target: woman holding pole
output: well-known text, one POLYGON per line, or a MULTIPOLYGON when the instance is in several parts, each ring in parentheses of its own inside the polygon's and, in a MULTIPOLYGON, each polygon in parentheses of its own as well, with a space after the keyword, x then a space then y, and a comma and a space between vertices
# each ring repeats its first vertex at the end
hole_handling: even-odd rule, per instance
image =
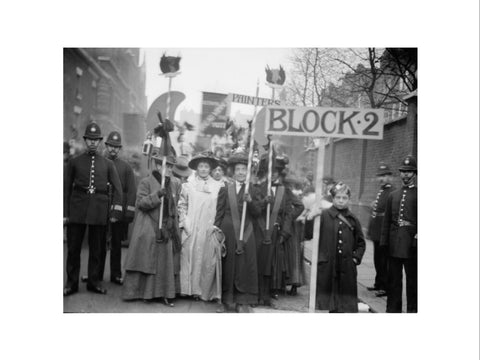
POLYGON ((171 175, 172 168, 176 159, 172 156, 152 155, 155 166, 151 174, 140 182, 137 192, 136 213, 131 240, 126 259, 126 271, 123 289, 123 300, 141 299, 149 301, 161 300, 166 306, 174 306, 170 299, 174 298, 178 290, 178 284, 180 239, 177 210, 177 203, 180 193, 181 186, 179 180, 171 175), (163 198, 163 210, 162 229, 159 229, 159 215, 163 198), (164 186, 161 185, 162 181, 161 176, 163 163, 166 163, 164 186))
POLYGON ((261 305, 270 306, 271 302, 270 297, 277 299, 279 291, 285 288, 287 272, 285 253, 285 242, 291 235, 291 220, 292 208, 290 190, 285 188, 282 183, 282 179, 287 161, 285 157, 278 157, 274 158, 273 170, 270 177, 267 176, 267 157, 263 156, 260 161, 258 174, 259 182, 256 186, 255 200, 260 206, 261 215, 255 219, 255 230, 257 243, 259 280, 259 302, 261 305), (271 176, 272 182, 270 187, 267 182, 271 176), (267 227, 267 221, 271 222, 267 227), (270 193, 267 191, 271 188, 270 193))
POLYGON ((253 230, 252 218, 259 216, 260 210, 248 192, 245 191, 247 175, 248 155, 241 153, 236 153, 229 158, 228 163, 233 172, 234 182, 228 184, 220 189, 218 196, 214 226, 222 230, 225 236, 226 254, 222 262, 222 305, 216 312, 224 312, 230 310, 234 307, 236 312, 247 312, 246 305, 253 305, 257 303, 258 293, 258 282, 256 250, 256 245, 253 230), (241 216, 245 200, 246 210, 244 221, 244 231, 241 235, 241 216))

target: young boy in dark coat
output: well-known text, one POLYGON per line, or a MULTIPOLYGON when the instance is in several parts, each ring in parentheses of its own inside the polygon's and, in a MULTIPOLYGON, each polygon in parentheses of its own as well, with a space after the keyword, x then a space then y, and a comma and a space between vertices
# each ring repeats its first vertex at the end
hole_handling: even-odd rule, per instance
POLYGON ((354 313, 358 312, 357 285, 357 267, 361 262, 365 249, 365 241, 360 223, 353 213, 348 209, 351 193, 350 187, 338 181, 330 190, 333 200, 333 206, 321 212, 321 219, 318 258, 317 279, 317 309, 333 312, 343 312, 354 313))

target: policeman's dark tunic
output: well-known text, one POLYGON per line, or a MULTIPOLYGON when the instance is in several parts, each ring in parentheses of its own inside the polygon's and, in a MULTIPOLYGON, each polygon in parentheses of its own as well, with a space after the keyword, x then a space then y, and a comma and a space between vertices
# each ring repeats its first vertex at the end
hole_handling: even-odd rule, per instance
POLYGON ((381 246, 386 246, 389 255, 388 284, 387 312, 402 312, 402 274, 403 268, 405 268, 406 278, 407 302, 407 312, 417 312, 417 242, 415 238, 417 231, 417 188, 414 184, 409 186, 404 186, 390 194, 387 200, 385 213, 385 217, 382 228, 381 246))
POLYGON ((260 212, 255 202, 247 203, 244 238, 244 252, 241 254, 236 254, 237 246, 237 240, 239 236, 234 229, 240 227, 240 221, 236 221, 232 215, 232 208, 236 207, 241 220, 244 190, 243 186, 237 195, 236 190, 236 185, 234 181, 221 188, 218 195, 216 215, 214 225, 218 227, 223 231, 225 236, 226 254, 222 261, 222 302, 226 304, 253 304, 257 303, 258 290, 258 281, 256 245, 253 231, 252 218, 258 216, 260 212), (229 193, 234 194, 233 203, 230 198, 229 193))
POLYGON ((326 310, 351 313, 358 312, 357 289, 357 265, 353 262, 354 257, 360 265, 365 249, 365 242, 361 226, 357 218, 348 209, 338 210, 333 206, 328 209, 323 211, 321 215, 320 236, 319 242, 317 276, 317 305, 320 310, 326 310), (352 231, 343 220, 339 218, 339 214, 342 214, 354 229, 352 231))
POLYGON ((378 289, 387 290, 387 263, 388 255, 384 248, 380 246, 380 241, 383 221, 385 214, 386 205, 389 194, 396 189, 390 184, 386 184, 381 186, 377 194, 371 214, 368 227, 367 235, 370 240, 372 240, 374 247, 374 264, 376 272, 374 287, 378 289))
POLYGON ((107 221, 109 214, 118 219, 122 212, 122 194, 120 181, 113 162, 98 154, 90 154, 86 152, 69 160, 67 167, 64 185, 64 217, 70 218, 67 230, 68 253, 67 260, 67 285, 74 288, 78 286, 81 245, 86 227, 89 227, 89 254, 88 277, 89 281, 92 285, 96 285, 103 279, 103 260, 105 252, 105 233, 107 221), (108 209, 108 201, 107 182, 112 185, 112 200, 111 209, 108 209))
POLYGON ((122 213, 119 221, 111 224, 111 247, 110 258, 111 278, 121 277, 121 245, 122 241, 126 240, 128 232, 128 224, 133 221, 135 210, 136 188, 134 173, 132 169, 128 163, 117 157, 109 159, 114 163, 122 186, 123 200, 122 213))

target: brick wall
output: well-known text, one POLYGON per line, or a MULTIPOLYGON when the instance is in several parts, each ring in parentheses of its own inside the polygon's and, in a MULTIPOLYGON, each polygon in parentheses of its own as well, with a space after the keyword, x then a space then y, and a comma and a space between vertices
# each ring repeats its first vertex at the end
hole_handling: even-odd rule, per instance
POLYGON ((398 120, 384 125, 384 140, 369 140, 343 139, 331 142, 325 147, 324 174, 333 176, 336 181, 342 180, 352 188, 351 210, 359 217, 363 227, 367 227, 369 214, 369 205, 375 199, 378 189, 378 185, 376 181, 376 171, 379 163, 383 161, 391 167, 394 177, 394 186, 401 187, 399 173, 397 169, 403 157, 409 154, 417 156, 416 103, 409 106, 414 108, 409 108, 409 115, 398 120), (362 180, 362 165, 364 166, 362 180), (364 155, 362 164, 362 152, 364 155))

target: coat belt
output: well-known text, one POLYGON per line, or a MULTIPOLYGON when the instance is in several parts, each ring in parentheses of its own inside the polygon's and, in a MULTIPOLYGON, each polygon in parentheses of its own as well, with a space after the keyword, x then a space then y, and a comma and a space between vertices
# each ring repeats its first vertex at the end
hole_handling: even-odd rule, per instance
POLYGON ((73 186, 73 190, 84 193, 89 194, 93 194, 97 193, 101 194, 108 195, 108 191, 106 190, 98 189, 95 187, 94 186, 90 187, 86 187, 75 184, 73 186))

